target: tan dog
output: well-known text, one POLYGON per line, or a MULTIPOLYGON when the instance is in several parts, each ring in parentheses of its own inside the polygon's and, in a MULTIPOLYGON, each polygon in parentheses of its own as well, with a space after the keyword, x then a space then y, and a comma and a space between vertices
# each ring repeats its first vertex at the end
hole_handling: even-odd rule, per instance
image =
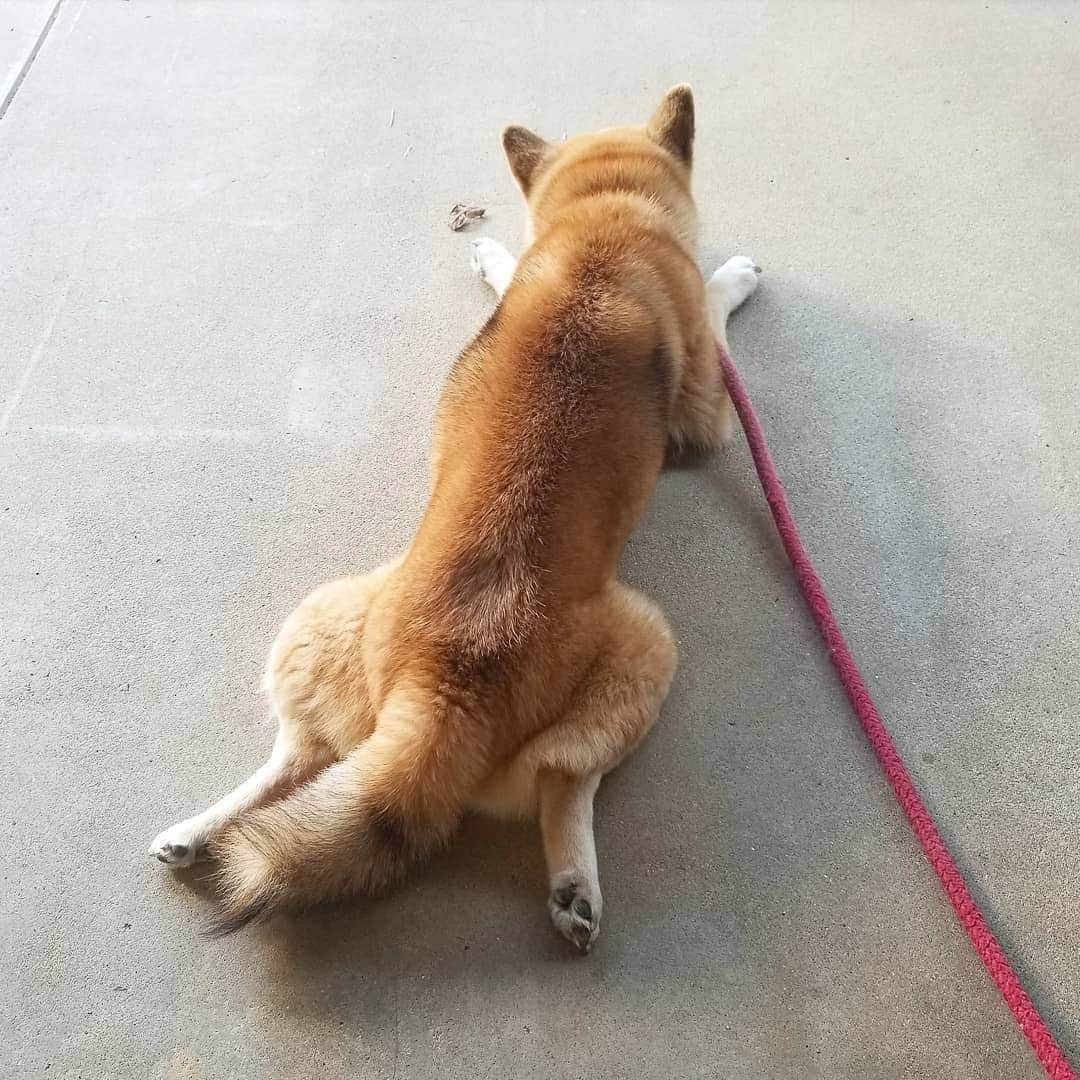
POLYGON ((730 259, 705 286, 694 259, 695 219, 689 180, 695 115, 689 87, 670 90, 646 127, 608 129, 554 145, 518 126, 505 130, 502 144, 528 205, 531 242, 518 263, 493 240, 475 241, 474 266, 501 298, 496 312, 454 365, 438 410, 432 459, 433 492, 417 536, 404 557, 373 572, 319 587, 286 621, 270 653, 266 683, 280 726, 270 760, 229 797, 157 837, 150 854, 181 867, 207 852, 219 859, 224 931, 277 911, 385 888, 446 842, 469 810, 539 817, 550 878, 549 913, 560 932, 586 952, 598 934, 602 907, 592 826, 592 801, 602 776, 635 749, 656 719, 677 665, 672 633, 657 607, 616 580, 617 562, 670 450, 711 451, 725 434, 730 414, 712 339, 758 282, 751 259, 730 259))

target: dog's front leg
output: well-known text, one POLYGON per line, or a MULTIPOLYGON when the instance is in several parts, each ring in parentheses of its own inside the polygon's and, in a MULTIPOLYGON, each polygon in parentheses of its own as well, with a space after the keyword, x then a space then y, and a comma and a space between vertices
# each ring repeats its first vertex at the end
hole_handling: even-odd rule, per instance
POLYGON ((502 245, 487 237, 482 237, 472 241, 472 253, 471 264, 473 269, 494 291, 499 299, 503 297, 516 269, 517 261, 502 245))

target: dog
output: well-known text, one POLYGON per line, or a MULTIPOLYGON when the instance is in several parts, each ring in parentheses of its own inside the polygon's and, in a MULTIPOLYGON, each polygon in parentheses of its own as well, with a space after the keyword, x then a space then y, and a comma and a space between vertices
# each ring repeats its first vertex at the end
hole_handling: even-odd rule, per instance
POLYGON ((673 632, 656 604, 617 580, 617 561, 669 457, 715 451, 731 427, 731 409, 719 369, 714 336, 723 340, 728 315, 756 289, 759 271, 747 257, 729 259, 706 284, 695 261, 695 209, 689 188, 695 123, 691 89, 671 88, 645 126, 611 128, 553 143, 518 125, 504 129, 501 144, 528 207, 527 247, 519 260, 490 238, 473 242, 473 267, 499 298, 493 315, 455 362, 438 406, 431 457, 432 497, 408 552, 370 573, 325 584, 305 599, 284 624, 270 652, 265 683, 279 726, 269 761, 231 795, 157 836, 149 853, 174 868, 206 855, 216 858, 221 933, 280 912, 385 889, 446 843, 469 811, 538 818, 549 876, 548 909, 556 929, 581 951, 589 952, 599 933, 603 908, 593 830, 593 799, 602 777, 635 749, 655 723, 677 667, 673 632))

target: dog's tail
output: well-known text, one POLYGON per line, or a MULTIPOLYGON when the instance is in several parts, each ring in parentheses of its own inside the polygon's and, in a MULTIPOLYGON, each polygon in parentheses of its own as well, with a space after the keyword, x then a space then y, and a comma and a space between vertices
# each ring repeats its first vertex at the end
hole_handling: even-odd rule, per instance
POLYGON ((483 774, 484 752, 466 715, 443 700, 415 692, 394 695, 381 710, 375 733, 347 756, 288 797, 247 814, 221 834, 213 848, 219 862, 218 882, 222 913, 208 933, 222 936, 282 910, 297 910, 345 896, 379 892, 399 880, 414 862, 431 855, 455 830, 469 796, 483 774))

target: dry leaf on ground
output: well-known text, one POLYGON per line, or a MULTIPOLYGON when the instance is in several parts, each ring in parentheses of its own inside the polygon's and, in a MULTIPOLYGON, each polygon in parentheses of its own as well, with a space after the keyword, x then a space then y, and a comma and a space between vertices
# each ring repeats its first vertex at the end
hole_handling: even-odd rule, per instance
POLYGON ((453 231, 459 231, 472 221, 482 218, 485 214, 485 208, 458 203, 453 206, 450 213, 449 226, 453 231))

